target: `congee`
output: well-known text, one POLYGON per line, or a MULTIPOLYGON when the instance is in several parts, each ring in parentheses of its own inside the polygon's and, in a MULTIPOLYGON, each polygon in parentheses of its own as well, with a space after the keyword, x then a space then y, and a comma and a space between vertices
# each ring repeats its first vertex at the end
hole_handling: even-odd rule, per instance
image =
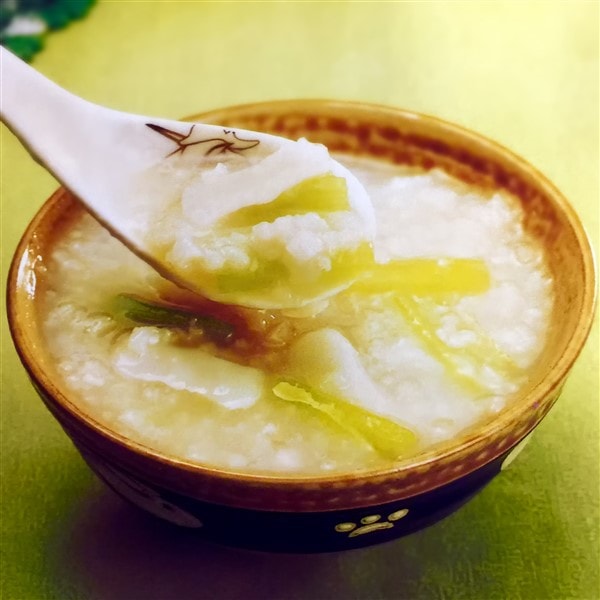
MULTIPOLYGON (((341 157, 369 193, 376 217, 376 238, 340 258, 337 265, 354 283, 332 296, 290 309, 252 308, 215 302, 175 286, 138 258, 86 213, 66 224, 45 267, 42 301, 46 341, 63 382, 88 414, 116 432, 170 456, 234 471, 306 474, 341 472, 384 466, 450 438, 477 421, 498 412, 525 383, 528 371, 543 347, 553 300, 552 284, 541 247, 523 230, 520 204, 505 192, 487 192, 454 179, 440 171, 419 171, 369 160, 341 157)), ((240 276, 239 286, 252 284, 240 276)))

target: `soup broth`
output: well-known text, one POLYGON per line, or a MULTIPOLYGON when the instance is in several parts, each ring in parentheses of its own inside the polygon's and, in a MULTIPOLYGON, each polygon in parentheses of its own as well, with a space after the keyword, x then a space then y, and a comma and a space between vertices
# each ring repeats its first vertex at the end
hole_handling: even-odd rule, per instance
POLYGON ((543 348, 553 300, 552 283, 540 246, 523 231, 519 203, 507 194, 485 192, 453 179, 441 171, 419 172, 370 160, 341 158, 369 191, 378 226, 370 263, 353 257, 346 262, 358 275, 353 285, 334 296, 294 310, 255 309, 216 303, 181 289, 161 277, 86 214, 68 226, 55 245, 47 267, 42 300, 45 340, 65 386, 75 394, 85 411, 111 429, 170 456, 236 471, 308 474, 351 471, 385 465, 453 437, 474 422, 501 410, 527 380, 527 371, 543 348))

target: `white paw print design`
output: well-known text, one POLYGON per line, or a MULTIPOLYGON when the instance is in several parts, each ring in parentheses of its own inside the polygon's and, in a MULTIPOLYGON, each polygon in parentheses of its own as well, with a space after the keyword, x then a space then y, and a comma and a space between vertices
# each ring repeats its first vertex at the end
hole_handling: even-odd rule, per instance
POLYGON ((359 524, 352 522, 343 522, 336 525, 335 530, 340 533, 348 533, 350 538, 380 530, 389 529, 393 527, 395 522, 403 518, 409 513, 409 509, 403 508, 388 515, 387 520, 381 521, 381 515, 377 514, 365 516, 361 519, 359 524))

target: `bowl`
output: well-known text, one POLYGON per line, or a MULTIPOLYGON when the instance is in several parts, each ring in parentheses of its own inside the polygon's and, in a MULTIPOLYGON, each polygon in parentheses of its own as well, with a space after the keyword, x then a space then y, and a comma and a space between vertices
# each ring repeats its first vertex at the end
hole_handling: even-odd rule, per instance
POLYGON ((64 188, 60 188, 44 205, 28 227, 16 251, 8 278, 8 318, 15 346, 36 390, 93 471, 122 497, 158 517, 195 530, 208 540, 259 550, 295 552, 338 551, 387 541, 430 525, 457 509, 502 470, 514 457, 526 439, 553 406, 591 327, 595 296, 593 257, 583 227, 569 203, 545 177, 510 151, 477 134, 429 116, 370 104, 312 100, 261 103, 222 109, 189 118, 198 121, 267 132, 295 139, 301 137, 327 145, 332 152, 375 158, 382 161, 426 169, 439 168, 460 179, 486 189, 505 189, 518 199, 524 212, 524 228, 542 244, 555 284, 556 296, 547 343, 529 375, 528 384, 505 409, 463 431, 460 436, 386 468, 352 473, 300 477, 246 474, 194 464, 164 455, 108 429, 81 408, 59 380, 41 335, 38 292, 44 286, 44 261, 61 227, 86 209, 64 188))

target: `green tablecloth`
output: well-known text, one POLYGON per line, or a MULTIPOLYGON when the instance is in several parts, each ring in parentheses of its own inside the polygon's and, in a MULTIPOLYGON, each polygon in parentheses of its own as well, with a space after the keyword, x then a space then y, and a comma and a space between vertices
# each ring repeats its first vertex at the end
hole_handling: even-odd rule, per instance
MULTIPOLYGON (((84 20, 50 36, 33 66, 69 89, 93 101, 127 111, 175 118, 214 107, 278 98, 316 97, 360 100, 388 104, 433 114, 482 132, 520 153, 545 173, 570 197, 598 248, 599 153, 598 148, 598 2, 334 2, 330 3, 172 2, 106 2, 99 3, 84 20)), ((432 528, 387 545, 341 554, 291 557, 244 552, 199 543, 192 534, 159 524, 125 505, 95 479, 35 395, 16 356, 2 318, 2 599, 36 599, 353 598, 598 598, 599 468, 598 327, 593 333, 559 401, 514 465, 459 512, 432 528)), ((57 185, 2 127, 2 263, 4 279, 14 246, 28 221, 57 185)))

